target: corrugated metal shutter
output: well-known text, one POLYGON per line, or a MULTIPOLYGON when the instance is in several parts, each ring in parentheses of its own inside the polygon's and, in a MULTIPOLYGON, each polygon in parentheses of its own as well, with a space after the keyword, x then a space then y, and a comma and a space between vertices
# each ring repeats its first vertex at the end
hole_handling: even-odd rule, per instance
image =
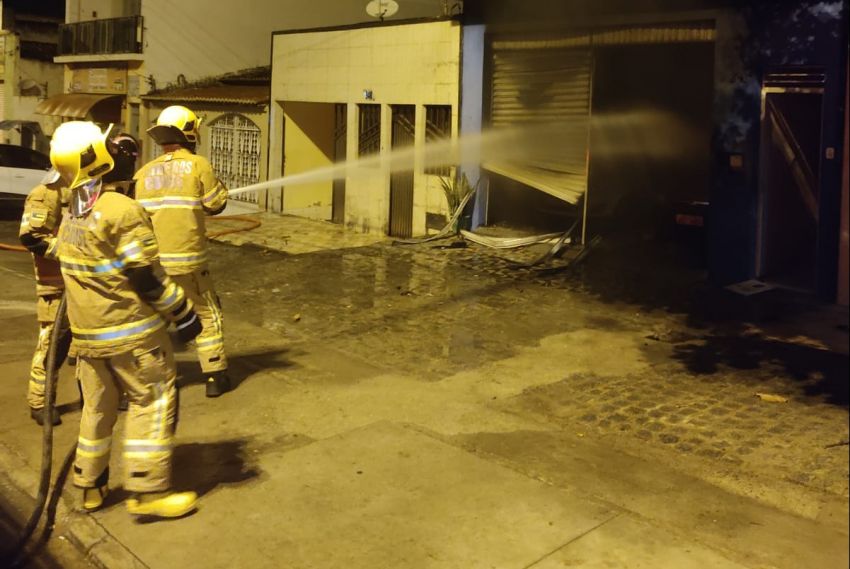
POLYGON ((571 203, 576 203, 587 189, 587 146, 589 121, 592 60, 588 37, 562 39, 551 47, 538 40, 529 41, 517 40, 492 43, 493 64, 491 100, 491 125, 495 128, 508 128, 535 125, 547 125, 547 144, 534 144, 533 156, 524 156, 517 160, 501 158, 483 164, 486 169, 516 180, 571 203))
POLYGON ((515 36, 496 38, 491 41, 492 69, 490 118, 492 127, 508 128, 529 125, 546 125, 544 129, 528 131, 546 139, 533 141, 534 157, 512 160, 501 157, 484 162, 484 169, 506 176, 571 203, 576 203, 587 190, 587 164, 592 84, 592 48, 598 46, 710 42, 715 40, 714 24, 710 21, 691 22, 598 29, 582 33, 561 35, 557 37, 515 36))

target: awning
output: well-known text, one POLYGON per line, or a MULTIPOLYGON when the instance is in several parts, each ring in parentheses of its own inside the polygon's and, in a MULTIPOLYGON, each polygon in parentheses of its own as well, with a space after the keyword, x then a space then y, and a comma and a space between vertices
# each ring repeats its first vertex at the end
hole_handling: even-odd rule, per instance
POLYGON ((98 94, 78 93, 64 93, 52 96, 39 103, 34 111, 38 114, 83 119, 89 114, 93 107, 105 101, 120 101, 125 95, 98 94))

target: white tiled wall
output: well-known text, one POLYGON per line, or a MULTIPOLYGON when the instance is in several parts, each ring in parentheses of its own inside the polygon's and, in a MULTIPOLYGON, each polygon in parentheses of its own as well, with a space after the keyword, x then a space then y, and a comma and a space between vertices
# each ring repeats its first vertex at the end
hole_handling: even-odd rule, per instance
MULTIPOLYGON (((431 22, 340 30, 276 35, 273 41, 272 100, 284 103, 288 101, 337 103, 348 103, 348 157, 357 157, 358 129, 358 103, 378 103, 382 105, 382 153, 390 150, 391 104, 416 104, 416 144, 424 144, 424 105, 449 105, 453 106, 452 131, 457 134, 460 61, 460 24, 452 21, 431 22), (373 100, 366 101, 363 90, 372 90, 373 100)), ((359 171, 346 180, 346 224, 365 232, 386 232, 388 227, 389 199, 389 173, 378 167, 359 171)), ((437 179, 423 174, 424 164, 416 164, 414 188, 414 234, 425 233, 425 212, 445 212, 445 202, 437 179)), ((280 173, 280 152, 272 150, 270 175, 280 173)), ((283 129, 277 124, 272 127, 272 148, 280 148, 279 136, 283 129)), ((298 152, 297 148, 287 147, 287 153, 298 152)))

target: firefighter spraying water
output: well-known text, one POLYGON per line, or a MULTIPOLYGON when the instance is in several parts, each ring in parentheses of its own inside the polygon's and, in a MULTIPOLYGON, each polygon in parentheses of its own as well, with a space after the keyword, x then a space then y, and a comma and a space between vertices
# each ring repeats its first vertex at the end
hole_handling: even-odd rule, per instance
POLYGON ((147 132, 165 153, 143 166, 136 175, 136 198, 150 215, 160 250, 160 261, 166 273, 183 288, 194 304, 204 329, 196 341, 197 352, 205 379, 207 397, 217 397, 230 389, 224 343, 221 307, 209 272, 205 216, 221 214, 227 204, 227 190, 215 175, 208 161, 194 153, 199 137, 200 120, 188 107, 172 106, 163 110, 156 122, 147 132))

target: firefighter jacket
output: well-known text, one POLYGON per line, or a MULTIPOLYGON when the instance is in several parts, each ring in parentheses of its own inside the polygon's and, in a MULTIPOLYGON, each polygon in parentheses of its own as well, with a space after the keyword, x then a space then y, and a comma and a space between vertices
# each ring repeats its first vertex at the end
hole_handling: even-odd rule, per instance
POLYGON ((67 192, 60 181, 39 185, 32 190, 26 199, 19 234, 22 243, 32 251, 36 281, 36 292, 39 297, 61 294, 64 289, 63 282, 58 262, 55 257, 56 236, 62 217, 62 210, 67 204, 67 192))
POLYGON ((99 197, 90 211, 82 217, 75 217, 66 212, 58 237, 58 254, 66 288, 67 309, 76 353, 81 356, 99 358, 112 357, 144 345, 146 339, 166 325, 166 321, 178 321, 192 311, 192 305, 185 297, 183 290, 164 273, 157 260, 158 250, 150 220, 140 205, 130 198, 114 191, 106 191, 99 197), (161 285, 161 292, 146 301, 140 297, 127 275, 130 270, 149 266, 161 285))
POLYGON ((227 204, 227 189, 216 177, 208 161, 202 157, 182 148, 176 151, 164 154, 145 165, 136 174, 136 198, 150 215, 160 250, 160 262, 168 274, 189 274, 205 267, 207 259, 205 216, 219 214, 227 204))

